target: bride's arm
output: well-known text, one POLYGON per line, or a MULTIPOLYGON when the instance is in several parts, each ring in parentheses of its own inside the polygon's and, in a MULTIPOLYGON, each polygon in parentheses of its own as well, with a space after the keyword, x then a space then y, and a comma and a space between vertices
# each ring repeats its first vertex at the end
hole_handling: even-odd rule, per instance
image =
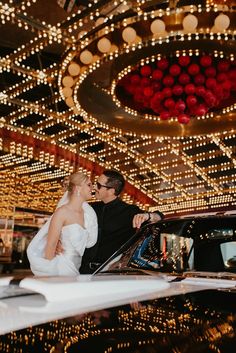
POLYGON ((47 242, 46 244, 44 257, 47 259, 51 260, 55 257, 56 247, 61 234, 61 230, 64 223, 64 215, 62 210, 58 209, 54 214, 51 219, 47 237, 47 242))

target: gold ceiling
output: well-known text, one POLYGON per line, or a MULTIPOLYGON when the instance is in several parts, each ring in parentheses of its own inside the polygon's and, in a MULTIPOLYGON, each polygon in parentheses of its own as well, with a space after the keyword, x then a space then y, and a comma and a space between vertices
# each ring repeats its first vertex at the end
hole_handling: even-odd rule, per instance
POLYGON ((52 211, 61 192, 61 178, 79 168, 89 171, 95 178, 103 168, 115 168, 121 171, 129 182, 124 197, 128 201, 138 203, 144 207, 163 211, 167 215, 228 209, 234 209, 236 204, 236 165, 235 106, 231 105, 218 113, 194 120, 188 125, 176 123, 173 119, 169 121, 151 120, 145 117, 138 120, 135 114, 119 107, 111 97, 115 78, 135 60, 144 60, 158 54, 164 47, 168 51, 170 41, 175 52, 177 34, 186 46, 181 47, 189 54, 189 50, 199 50, 196 45, 197 27, 182 32, 182 21, 189 13, 199 20, 204 17, 201 44, 207 47, 205 39, 209 40, 214 54, 234 60, 235 46, 235 1, 77 1, 71 12, 67 12, 54 0, 40 0, 18 1, 0 1, 0 14, 1 18, 0 39, 0 201, 1 216, 7 214, 13 206, 52 211), (126 44, 111 42, 112 32, 135 26, 138 36, 126 44), (157 19, 164 19, 167 35, 155 33, 155 38, 147 38, 146 21, 157 19), (212 29, 215 19, 223 13, 231 23, 225 29, 212 29), (100 52, 94 46, 105 36, 109 37, 110 44, 104 40, 100 52), (138 51, 140 54, 136 57, 129 55, 138 51))

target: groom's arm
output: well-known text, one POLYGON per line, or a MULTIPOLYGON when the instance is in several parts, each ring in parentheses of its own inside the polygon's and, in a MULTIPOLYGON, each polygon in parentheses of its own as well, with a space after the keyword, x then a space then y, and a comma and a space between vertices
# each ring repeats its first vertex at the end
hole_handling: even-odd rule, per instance
POLYGON ((133 227, 136 228, 140 228, 142 224, 142 223, 146 222, 155 223, 164 218, 164 216, 160 211, 156 211, 152 213, 151 212, 141 213, 136 214, 133 219, 133 227))

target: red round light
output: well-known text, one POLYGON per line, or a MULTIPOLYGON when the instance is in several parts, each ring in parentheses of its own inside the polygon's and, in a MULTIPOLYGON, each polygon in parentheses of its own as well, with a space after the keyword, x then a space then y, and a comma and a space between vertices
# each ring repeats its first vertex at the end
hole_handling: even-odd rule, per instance
POLYGON ((180 85, 175 85, 172 89, 173 94, 176 96, 181 96, 183 93, 183 87, 180 85))
POLYGON ((141 86, 146 87, 146 86, 150 86, 151 82, 150 78, 144 77, 142 77, 140 81, 141 86))
POLYGON ((163 79, 163 84, 168 87, 171 87, 174 83, 174 78, 170 75, 166 75, 163 79))
POLYGON ((200 62, 201 66, 206 67, 211 66, 212 62, 212 60, 211 56, 205 55, 200 58, 200 62))
POLYGON ((162 70, 166 70, 167 69, 169 65, 169 61, 165 58, 163 58, 158 61, 157 62, 157 67, 162 70))
POLYGON ((179 123, 184 124, 190 123, 189 122, 190 120, 190 116, 186 114, 180 114, 178 117, 178 119, 179 123))
POLYGON ((197 101, 197 100, 196 96, 192 95, 189 95, 186 100, 188 107, 192 107, 192 106, 196 105, 197 101))
POLYGON ((188 56, 180 56, 178 60, 179 64, 183 67, 188 66, 190 63, 190 57, 188 56))
POLYGON ((191 84, 187 84, 184 89, 184 90, 187 95, 191 95, 195 93, 195 85, 190 83, 191 84))
POLYGON ((215 77, 216 75, 216 71, 215 67, 211 66, 209 67, 207 67, 205 71, 205 75, 208 77, 215 77))
POLYGON ((164 106, 170 110, 174 109, 175 105, 175 101, 171 98, 167 98, 164 103, 164 106))
POLYGON ((151 67, 149 65, 145 65, 141 67, 140 71, 141 75, 145 77, 149 77, 151 75, 152 71, 151 67))
POLYGON ((207 77, 206 83, 206 87, 210 89, 214 89, 216 87, 217 83, 217 82, 215 78, 210 78, 212 77, 208 78, 207 77))
POLYGON ((222 60, 218 63, 217 67, 218 71, 223 72, 227 72, 229 70, 230 66, 230 61, 228 60, 222 60))
POLYGON ((190 81, 190 77, 188 74, 184 73, 183 73, 179 76, 178 80, 180 84, 185 85, 189 83, 190 81))
POLYGON ((143 91, 144 95, 144 96, 149 97, 151 97, 152 96, 154 92, 152 88, 150 87, 145 87, 143 91))
POLYGON ((178 76, 180 74, 181 70, 180 66, 176 64, 172 64, 174 65, 171 65, 169 71, 172 76, 178 76))
POLYGON ((182 100, 178 100, 180 101, 177 101, 175 105, 175 109, 179 112, 184 112, 184 111, 186 107, 186 105, 184 101, 182 100))
POLYGON ((168 120, 170 117, 170 113, 167 111, 162 111, 160 114, 160 119, 163 120, 168 120))
POLYGON ((201 73, 197 74, 194 78, 194 83, 199 86, 199 85, 203 85, 205 82, 205 76, 202 74, 201 73))
POLYGON ((201 104, 197 107, 196 111, 196 115, 202 116, 206 114, 207 110, 206 106, 203 104, 201 104))
POLYGON ((200 69, 199 65, 195 64, 191 64, 188 68, 188 73, 193 76, 197 75, 198 73, 199 75, 200 69))
POLYGON ((163 76, 163 72, 161 70, 157 69, 155 69, 152 74, 152 78, 155 80, 159 81, 161 80, 163 76))
POLYGON ((173 96, 172 95, 172 90, 168 87, 167 87, 163 89, 162 92, 163 96, 166 98, 173 96))

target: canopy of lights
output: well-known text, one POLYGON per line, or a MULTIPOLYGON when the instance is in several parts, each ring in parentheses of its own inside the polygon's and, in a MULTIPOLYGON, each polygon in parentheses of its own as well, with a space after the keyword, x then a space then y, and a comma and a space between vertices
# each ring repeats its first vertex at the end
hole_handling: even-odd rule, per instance
POLYGON ((82 170, 90 174, 95 180, 104 168, 113 168, 123 173, 128 182, 122 199, 150 210, 160 209, 166 216, 234 209, 236 204, 236 148, 235 144, 236 114, 236 84, 235 45, 236 1, 177 1, 153 0, 77 1, 37 0, 17 1, 0 1, 1 30, 0 85, 0 207, 2 215, 7 215, 14 206, 39 210, 52 211, 62 191, 61 180, 73 171, 82 170))

